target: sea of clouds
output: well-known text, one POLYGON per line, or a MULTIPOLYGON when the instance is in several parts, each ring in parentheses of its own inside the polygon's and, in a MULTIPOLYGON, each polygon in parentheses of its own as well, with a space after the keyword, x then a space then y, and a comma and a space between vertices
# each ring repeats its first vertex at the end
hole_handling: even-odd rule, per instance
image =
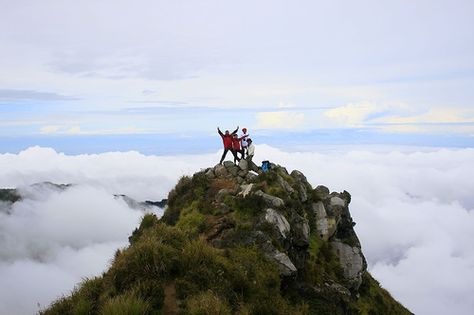
MULTIPOLYGON (((474 149, 379 149, 372 147, 306 152, 287 152, 264 145, 259 145, 255 160, 267 159, 285 166, 290 170, 297 169, 302 171, 313 186, 324 184, 334 191, 348 190, 353 196, 350 208, 370 271, 391 294, 417 314, 470 314, 474 308, 474 201, 474 149)), ((33 147, 16 154, 0 154, 0 188, 19 187, 25 198, 8 209, 5 204, 0 206, 0 314, 32 314, 63 294, 68 294, 81 279, 98 275, 107 268, 116 249, 127 245, 127 237, 139 223, 144 212, 130 208, 121 198, 114 198, 113 194, 125 194, 139 201, 164 199, 180 176, 191 174, 218 161, 220 152, 211 154, 171 156, 146 156, 136 152, 115 152, 68 156, 47 148, 33 147), (75 185, 63 191, 47 185, 29 186, 44 181, 62 184, 74 183, 75 185)))

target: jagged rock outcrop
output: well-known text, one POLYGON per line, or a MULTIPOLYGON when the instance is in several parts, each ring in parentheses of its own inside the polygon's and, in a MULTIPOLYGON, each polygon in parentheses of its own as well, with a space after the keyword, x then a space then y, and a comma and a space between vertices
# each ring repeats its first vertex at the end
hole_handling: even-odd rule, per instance
POLYGON ((277 208, 282 207, 284 206, 284 202, 281 198, 267 194, 263 192, 260 190, 259 190, 255 192, 255 195, 263 198, 268 204, 269 205, 277 208))
POLYGON ((130 237, 130 247, 117 253, 110 270, 92 284, 88 282, 70 297, 56 303, 44 314, 69 314, 63 310, 81 306, 91 315, 123 302, 125 298, 144 305, 143 315, 170 309, 169 302, 183 314, 411 314, 380 287, 367 271, 367 267, 348 207, 352 198, 348 192, 333 192, 321 185, 313 189, 302 172, 295 170, 290 173, 283 167, 272 163, 270 172, 252 172, 243 160, 237 165, 227 160, 222 164, 198 172, 191 177, 183 177, 169 194, 166 211, 160 221, 154 215, 146 215, 140 225, 130 237), (169 288, 173 288, 174 296, 168 295, 169 288), (91 287, 95 288, 94 295, 90 294, 91 287))
POLYGON ((290 225, 289 223, 283 215, 279 214, 276 210, 269 208, 270 209, 266 209, 265 218, 265 220, 276 227, 280 233, 281 237, 285 240, 287 238, 290 232, 290 225))
POLYGON ((358 289, 362 282, 362 275, 366 268, 365 260, 361 251, 360 247, 356 246, 351 246, 338 240, 334 240, 330 242, 333 249, 334 249, 344 271, 344 277, 348 280, 350 284, 350 288, 356 288, 358 289))
MULTIPOLYGON (((302 172, 295 170, 289 174, 285 168, 273 164, 272 172, 259 175, 263 177, 268 177, 264 181, 254 182, 259 174, 253 172, 249 172, 244 163, 240 163, 239 167, 228 161, 221 165, 201 171, 208 179, 227 179, 234 183, 234 188, 220 190, 216 196, 216 200, 221 204, 225 196, 234 196, 238 195, 245 197, 250 194, 261 198, 268 208, 262 209, 266 221, 274 226, 283 241, 278 245, 284 248, 289 256, 284 257, 272 246, 265 246, 267 256, 272 257, 280 264, 288 265, 286 257, 291 261, 291 266, 300 266, 304 269, 310 238, 310 222, 306 217, 310 218, 314 230, 312 234, 324 241, 329 241, 329 245, 336 255, 343 270, 343 275, 348 284, 346 288, 357 290, 362 282, 362 276, 367 266, 360 247, 360 243, 353 229, 354 224, 348 209, 350 194, 346 192, 340 193, 334 192, 330 193, 328 188, 319 185, 313 190, 302 172), (291 202, 290 206, 285 206, 285 198, 291 202), (264 183, 268 185, 271 181, 270 188, 258 184, 264 183), (252 174, 256 177, 248 178, 248 174, 252 174), (262 188, 269 190, 265 193, 262 188), (271 192, 277 193, 272 196, 271 192), (280 212, 286 213, 287 217, 280 212), (279 211, 274 209, 284 209, 279 211)), ((285 277, 295 273, 283 268, 285 277)))

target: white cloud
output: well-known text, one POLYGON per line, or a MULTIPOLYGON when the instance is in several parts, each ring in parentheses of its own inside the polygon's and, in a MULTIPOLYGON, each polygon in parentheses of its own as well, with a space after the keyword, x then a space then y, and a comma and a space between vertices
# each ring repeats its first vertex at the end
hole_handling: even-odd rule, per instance
POLYGON ((355 103, 357 104, 350 103, 344 106, 338 107, 328 110, 324 114, 325 116, 344 126, 357 127, 362 125, 362 123, 368 115, 380 110, 378 106, 374 103, 368 102, 355 103))
POLYGON ((454 132, 468 134, 474 130, 474 112, 471 108, 461 107, 454 108, 446 107, 436 107, 423 109, 418 106, 397 102, 384 102, 378 103, 365 101, 357 103, 350 103, 346 105, 330 109, 324 112, 324 116, 328 118, 338 126, 345 127, 352 127, 377 128, 383 131, 390 132, 421 133, 431 132, 442 133, 452 133, 454 132))
POLYGON ((56 135, 111 135, 138 134, 145 134, 156 133, 160 131, 159 129, 155 128, 138 128, 134 126, 129 126, 117 125, 117 128, 104 129, 100 127, 96 128, 90 128, 87 130, 83 130, 81 126, 75 125, 71 126, 63 125, 47 125, 40 128, 40 133, 42 134, 51 135, 55 134, 56 135))
POLYGON ((40 128, 40 133, 43 134, 54 134, 59 132, 63 127, 64 126, 56 125, 48 125, 40 128))
POLYGON ((43 134, 49 135, 54 134, 60 134, 65 135, 63 134, 72 135, 77 135, 82 133, 81 130, 80 126, 76 126, 56 125, 47 125, 40 128, 40 133, 43 134))
POLYGON ((474 110, 469 108, 451 108, 437 107, 435 108, 430 108, 420 113, 413 113, 412 115, 408 115, 405 113, 391 114, 371 120, 370 123, 380 124, 381 128, 386 131, 393 132, 427 132, 448 133, 452 133, 454 132, 468 134, 474 131, 474 110))
POLYGON ((117 199, 103 189, 79 185, 69 188, 63 192, 43 186, 22 189, 25 199, 13 205, 8 214, 0 211, 0 276, 2 280, 0 287, 0 314, 30 314, 37 310, 37 302, 44 306, 60 295, 69 291, 84 277, 89 277, 99 274, 105 267, 116 249, 125 245, 128 236, 137 225, 143 213, 129 208, 124 201, 117 199))
POLYGON ((419 110, 415 106, 411 106, 408 104, 400 102, 383 102, 361 101, 362 102, 351 103, 330 109, 324 112, 324 116, 335 122, 340 126, 345 127, 365 127, 368 123, 377 122, 385 122, 385 117, 394 115, 398 115, 402 117, 410 117, 418 114, 419 110))
MULTIPOLYGON (((469 314, 474 307, 471 297, 474 287, 474 198, 473 149, 406 150, 366 148, 298 153, 288 153, 260 144, 256 152, 256 161, 267 159, 304 172, 313 186, 323 184, 336 191, 348 190, 352 194, 351 213, 357 223, 356 228, 372 273, 394 296, 417 314, 469 314)), ((0 279, 0 313, 19 314, 33 313, 39 301, 43 306, 61 293, 68 293, 81 277, 100 273, 105 268, 115 249, 125 243, 128 236, 136 225, 141 214, 128 208, 122 201, 111 198, 111 193, 124 193, 138 200, 163 198, 181 175, 193 173, 201 168, 215 164, 220 154, 181 156, 147 156, 134 152, 113 152, 98 154, 67 156, 48 149, 35 147, 17 154, 0 154, 0 186, 22 186, 45 180, 61 183, 73 182, 80 184, 62 193, 28 190, 29 198, 17 204, 11 217, 2 216, 0 223, 0 279), (114 224, 108 224, 108 218, 113 216, 114 224)))
POLYGON ((64 131, 65 134, 73 135, 77 135, 82 134, 81 129, 81 127, 79 126, 73 126, 64 131))
POLYGON ((429 108, 428 110, 422 113, 415 115, 406 116, 396 115, 389 115, 389 116, 373 120, 374 122, 395 123, 409 123, 407 124, 414 123, 474 123, 474 109, 466 108, 429 108))
POLYGON ((256 124, 256 128, 267 129, 291 129, 304 127, 303 126, 305 119, 304 113, 300 113, 285 111, 281 111, 277 112, 260 112, 256 114, 257 123, 256 124))

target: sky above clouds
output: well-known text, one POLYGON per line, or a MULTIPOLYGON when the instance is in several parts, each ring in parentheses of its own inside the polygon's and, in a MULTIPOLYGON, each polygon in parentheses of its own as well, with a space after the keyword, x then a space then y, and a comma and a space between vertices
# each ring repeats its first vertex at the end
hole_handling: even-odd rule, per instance
MULTIPOLYGON (((73 136, 163 134, 210 134, 219 125, 229 129, 238 124, 256 130, 290 130, 304 132, 321 129, 334 131, 357 128, 384 135, 452 135, 463 138, 464 146, 472 146, 474 131, 474 34, 473 1, 306 1, 295 3, 284 1, 244 1, 234 2, 212 1, 80 1, 20 1, 1 1, 0 24, 0 133, 12 137, 42 136, 53 140, 55 136, 73 136)), ((15 150, 4 146, 3 152, 15 150)))
MULTIPOLYGON (((352 195, 350 210, 356 224, 355 228, 372 273, 391 294, 416 314, 439 315, 450 314, 469 315, 474 307, 472 296, 474 288, 474 198, 473 149, 455 149, 397 150, 380 148, 376 151, 360 147, 342 151, 289 153, 266 145, 257 145, 255 160, 268 159, 287 167, 289 171, 297 169, 304 173, 313 187, 322 184, 334 191, 348 190, 352 195)), ((97 275, 107 267, 116 248, 124 246, 143 213, 127 207, 123 200, 113 198, 113 194, 125 194, 137 200, 162 200, 180 177, 216 163, 220 155, 218 151, 210 154, 166 156, 143 155, 136 152, 111 152, 99 154, 66 155, 47 148, 33 147, 18 154, 0 154, 0 187, 19 187, 27 197, 15 204, 8 214, 0 207, 0 314, 31 314, 38 309, 37 303, 44 307, 56 297, 69 292, 82 278, 97 275), (47 186, 27 186, 42 181, 77 184, 62 193, 47 186)))

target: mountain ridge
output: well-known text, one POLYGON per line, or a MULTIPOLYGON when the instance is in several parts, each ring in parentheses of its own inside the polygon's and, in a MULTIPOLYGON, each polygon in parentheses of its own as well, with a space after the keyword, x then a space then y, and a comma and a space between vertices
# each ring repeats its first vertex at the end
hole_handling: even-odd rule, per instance
POLYGON ((199 171, 190 177, 183 176, 169 194, 167 207, 161 220, 152 214, 145 215, 140 225, 129 238, 130 247, 117 251, 110 269, 100 277, 86 280, 72 294, 57 301, 40 314, 112 314, 119 311, 124 314, 412 314, 392 298, 367 271, 367 266, 348 206, 352 197, 347 191, 333 192, 321 185, 313 189, 302 172, 295 170, 290 173, 282 166, 272 164, 269 172, 250 171, 246 162, 242 160, 239 165, 229 162, 199 171))

